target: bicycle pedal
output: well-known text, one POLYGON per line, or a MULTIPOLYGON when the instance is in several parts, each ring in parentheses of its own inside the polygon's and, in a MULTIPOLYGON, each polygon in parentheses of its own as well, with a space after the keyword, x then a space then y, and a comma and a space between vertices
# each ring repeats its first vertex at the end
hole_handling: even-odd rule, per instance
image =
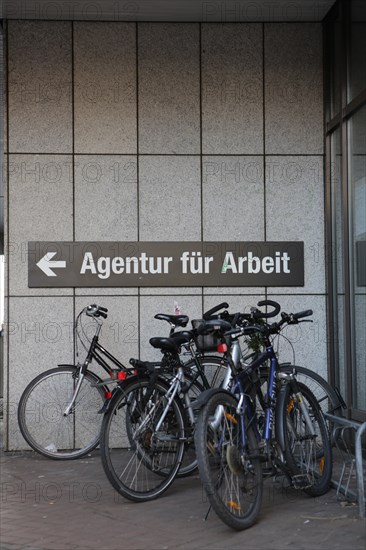
POLYGON ((303 489, 308 488, 312 486, 312 484, 308 475, 306 474, 297 474, 292 476, 291 480, 292 482, 292 486, 296 489, 303 489))

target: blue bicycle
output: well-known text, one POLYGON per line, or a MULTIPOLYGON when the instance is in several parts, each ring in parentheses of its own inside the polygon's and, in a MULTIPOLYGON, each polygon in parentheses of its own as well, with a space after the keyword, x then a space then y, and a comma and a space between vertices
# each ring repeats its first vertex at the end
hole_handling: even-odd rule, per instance
MULTIPOLYGON (((230 342, 227 353, 227 360, 231 368, 233 377, 231 390, 213 389, 203 393, 197 400, 196 408, 200 408, 195 435, 195 444, 200 476, 212 508, 226 524, 237 530, 246 529, 255 523, 260 512, 263 492, 263 480, 265 476, 284 475, 292 487, 303 490, 311 496, 319 496, 327 492, 330 486, 332 463, 331 445, 326 424, 318 402, 309 388, 297 381, 295 372, 281 370, 270 336, 278 334, 286 324, 296 324, 312 314, 311 310, 290 314, 283 313, 280 322, 269 324, 262 319, 273 315, 253 312, 253 322, 262 318, 261 324, 248 324, 248 318, 244 316, 245 324, 240 326, 240 314, 237 319, 237 327, 225 331, 225 336, 230 342), (264 350, 249 364, 243 362, 240 350, 239 337, 260 335, 264 350), (262 367, 269 363, 269 368, 262 367)), ((220 322, 208 321, 202 329, 206 333, 223 333, 223 326, 220 322)))

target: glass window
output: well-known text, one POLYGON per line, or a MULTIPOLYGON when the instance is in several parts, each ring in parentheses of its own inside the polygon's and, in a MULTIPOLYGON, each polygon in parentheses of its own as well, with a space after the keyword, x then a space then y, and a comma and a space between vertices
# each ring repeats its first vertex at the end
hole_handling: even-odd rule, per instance
POLYGON ((352 13, 350 36, 349 78, 348 97, 349 102, 366 88, 366 4, 365 0, 354 0, 351 5, 352 13))
POLYGON ((366 105, 354 114, 348 123, 349 127, 349 193, 350 215, 350 250, 351 295, 353 339, 353 371, 352 375, 353 383, 353 406, 357 409, 366 409, 366 371, 365 367, 366 363, 366 105))

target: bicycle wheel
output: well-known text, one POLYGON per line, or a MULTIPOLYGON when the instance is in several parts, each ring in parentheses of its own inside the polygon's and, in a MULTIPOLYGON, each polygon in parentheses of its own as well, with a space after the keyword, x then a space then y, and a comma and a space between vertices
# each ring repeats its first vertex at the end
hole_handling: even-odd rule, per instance
POLYGON ((223 384, 229 367, 227 361, 221 357, 208 355, 199 355, 194 359, 189 360, 184 366, 187 370, 192 372, 192 375, 197 376, 198 380, 204 387, 206 389, 213 387, 221 387, 223 384), (204 376, 204 379, 200 373, 201 370, 204 376))
POLYGON ((153 384, 147 379, 135 379, 125 385, 121 389, 112 399, 110 406, 103 419, 101 433, 101 452, 103 468, 113 487, 123 496, 134 501, 146 501, 154 499, 161 495, 173 482, 182 461, 185 443, 184 411, 179 401, 175 398, 168 408, 166 393, 169 386, 161 380, 156 380, 153 384), (160 426, 157 425, 165 412, 166 414, 160 426))
POLYGON ((326 424, 323 415, 316 399, 311 391, 302 383, 298 384, 302 397, 300 401, 289 383, 281 389, 278 401, 278 408, 276 412, 276 433, 285 456, 286 461, 292 475, 294 485, 304 489, 306 493, 312 496, 321 496, 329 490, 332 470, 332 457, 330 440, 326 424), (307 413, 313 428, 310 428, 306 418, 307 413), (305 412, 303 406, 305 405, 305 412))
POLYGON ((54 459, 62 460, 78 458, 88 453, 98 445, 102 416, 98 413, 104 402, 104 388, 92 386, 101 381, 98 376, 90 372, 86 372, 79 392, 71 412, 68 416, 64 416, 64 410, 71 401, 80 371, 77 367, 71 365, 51 369, 42 373, 29 383, 22 395, 18 407, 18 422, 22 435, 31 448, 44 456, 54 459))
POLYGON ((196 429, 196 448, 199 471, 209 501, 216 513, 224 523, 237 530, 241 530, 251 527, 256 521, 260 512, 263 490, 263 482, 261 465, 255 436, 251 428, 247 427, 245 435, 246 441, 244 447, 242 441, 241 418, 236 412, 237 400, 228 393, 221 392, 213 395, 199 413, 196 429), (218 419, 214 427, 212 420, 216 411, 218 419))

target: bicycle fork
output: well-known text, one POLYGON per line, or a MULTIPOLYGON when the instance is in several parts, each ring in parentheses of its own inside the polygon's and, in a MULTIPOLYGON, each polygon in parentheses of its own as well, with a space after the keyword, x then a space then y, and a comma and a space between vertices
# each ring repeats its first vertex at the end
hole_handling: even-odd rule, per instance
POLYGON ((295 375, 292 373, 288 373, 280 372, 278 374, 278 378, 283 379, 290 383, 296 402, 299 406, 307 427, 311 436, 314 437, 316 433, 313 423, 310 417, 308 409, 305 403, 301 392, 296 379, 295 375))
POLYGON ((63 416, 65 417, 69 415, 78 395, 82 383, 84 378, 84 373, 80 371, 80 372, 76 386, 72 397, 71 401, 64 411, 63 416))

